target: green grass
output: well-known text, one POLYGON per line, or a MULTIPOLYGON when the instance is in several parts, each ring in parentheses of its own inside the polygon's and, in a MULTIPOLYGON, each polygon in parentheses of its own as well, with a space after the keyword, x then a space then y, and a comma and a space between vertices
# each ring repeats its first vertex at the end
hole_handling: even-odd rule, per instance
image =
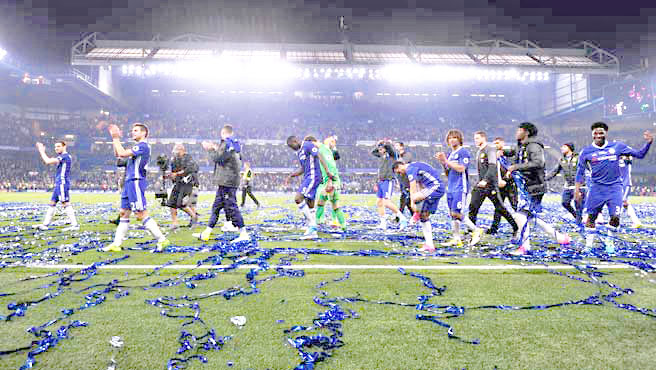
MULTIPOLYGON (((416 320, 415 315, 423 312, 411 307, 365 303, 339 303, 342 308, 355 310, 360 318, 342 320, 344 346, 333 351, 332 357, 317 365, 317 369, 494 369, 558 368, 579 369, 623 368, 653 369, 656 319, 618 308, 609 303, 600 306, 580 305, 559 307, 543 310, 466 310, 463 316, 442 320, 453 326, 455 334, 465 339, 480 339, 480 345, 470 345, 447 337, 446 329, 430 322, 416 320)), ((113 280, 134 279, 124 283, 131 294, 118 300, 109 292, 105 303, 73 314, 70 319, 89 322, 89 327, 71 329, 70 337, 36 358, 36 369, 105 369, 115 351, 109 344, 110 336, 121 335, 125 344, 116 355, 119 369, 163 369, 179 347, 177 341, 181 328, 200 335, 200 326, 181 327, 183 320, 161 316, 160 309, 144 302, 162 296, 194 296, 236 286, 248 288, 244 270, 221 273, 215 278, 198 282, 194 290, 181 285, 165 288, 144 290, 142 286, 184 274, 179 270, 162 270, 152 276, 146 276, 149 270, 100 270, 91 279, 66 286, 61 295, 29 308, 24 316, 0 323, 0 351, 27 345, 36 338, 25 330, 60 316, 62 309, 78 307, 85 303, 83 288, 113 280)), ((310 326, 317 314, 326 310, 311 300, 319 294, 316 284, 343 276, 343 270, 307 270, 303 278, 284 277, 261 283, 257 294, 237 296, 229 300, 217 297, 200 300, 200 317, 220 336, 233 336, 220 350, 206 353, 208 364, 190 361, 189 369, 227 369, 230 361, 235 369, 275 369, 292 368, 300 362, 297 351, 286 343, 287 335, 282 331, 294 325, 310 326), (248 322, 241 330, 229 322, 230 316, 244 315, 248 322)), ((573 280, 544 271, 426 271, 418 271, 428 277, 439 287, 446 286, 444 294, 431 299, 429 303, 467 307, 498 305, 530 306, 584 299, 599 292, 598 286, 573 280)), ((328 297, 359 297, 377 301, 417 303, 417 296, 431 293, 419 280, 391 270, 352 270, 350 279, 325 286, 328 297)), ((49 247, 96 238, 106 242, 112 238, 114 226, 104 223, 114 212, 95 209, 92 205, 114 201, 115 195, 91 195, 74 194, 73 199, 84 223, 80 234, 63 235, 55 230, 33 236, 31 229, 19 233, 21 245, 37 252, 49 247)), ((427 266, 457 263, 470 265, 518 263, 512 261, 459 256, 455 258, 414 258, 348 257, 298 254, 293 264, 407 264, 427 266)), ((19 279, 52 271, 13 267, 0 270, 0 292, 21 292, 15 296, 0 297, 0 315, 7 315, 7 303, 38 299, 53 288, 32 290, 57 279, 52 277, 28 281, 19 279)), ((112 255, 90 250, 76 255, 60 251, 62 263, 87 264, 126 254, 131 256, 119 264, 146 264, 155 266, 179 258, 182 264, 193 264, 215 253, 152 254, 147 251, 131 250, 112 255)), ((617 299, 622 303, 653 309, 656 301, 656 284, 630 270, 613 270, 603 278, 624 288, 631 288, 636 292, 617 299)), ((391 242, 334 241, 326 240, 319 242, 268 241, 259 243, 259 247, 320 248, 346 250, 368 249, 410 251, 410 247, 391 242)), ((48 202, 46 194, 2 194, 2 201, 28 205, 48 202)), ((0 368, 19 368, 25 360, 26 352, 0 357, 0 368)), ((176 245, 201 245, 184 230, 170 237, 176 245)), ((265 210, 247 214, 246 223, 251 225, 262 223, 261 217, 274 218, 265 210)), ((352 205, 374 205, 371 197, 346 196, 345 203, 352 205)), ((293 208, 289 197, 269 197, 266 205, 293 208)), ((37 223, 42 213, 27 209, 22 216, 37 223)), ((153 213, 160 224, 167 224, 164 210, 155 208, 153 213)), ((201 208, 208 208, 212 195, 202 195, 201 208)), ((133 247, 136 241, 148 241, 147 237, 131 239, 124 245, 133 247)), ((275 255, 269 262, 274 265, 284 255, 275 255)), ((1 225, 26 223, 7 219, 1 225)), ((327 330, 307 333, 330 335, 327 330)), ((273 275, 268 271, 260 274, 258 278, 273 275)), ((502 243, 496 239, 488 239, 491 244, 502 243)), ((606 294, 612 291, 605 286, 601 291, 606 294)))

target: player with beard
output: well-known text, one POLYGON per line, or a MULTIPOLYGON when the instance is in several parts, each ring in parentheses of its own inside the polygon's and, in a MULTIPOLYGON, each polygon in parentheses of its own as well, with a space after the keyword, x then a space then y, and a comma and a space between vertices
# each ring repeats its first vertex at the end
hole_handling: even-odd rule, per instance
MULTIPOLYGON (((496 155, 497 149, 488 143, 486 133, 482 131, 477 131, 474 135, 474 141, 478 149, 476 156, 479 181, 473 189, 469 209, 469 218, 475 226, 479 209, 486 198, 491 200, 495 208, 508 222, 513 227, 513 233, 516 233, 518 226, 510 212, 504 206, 499 195, 498 182, 498 165, 496 155)), ((482 229, 477 227, 473 232, 470 244, 472 246, 476 245, 480 240, 483 233, 482 229)))
MULTIPOLYGON (((586 230, 586 249, 592 248, 594 241, 595 221, 605 205, 608 209, 610 217, 608 224, 612 228, 617 228, 620 224, 620 211, 623 204, 623 193, 622 178, 620 168, 620 156, 629 156, 640 159, 645 157, 653 141, 653 136, 649 131, 645 131, 643 136, 647 143, 640 150, 636 150, 621 142, 615 141, 611 142, 607 141, 608 133, 608 125, 603 122, 596 122, 591 125, 593 143, 582 150, 577 168, 575 194, 576 200, 580 201, 584 198, 581 189, 585 180, 585 172, 588 167, 592 173, 585 204, 588 215, 585 226, 586 230)), ((607 253, 611 254, 615 252, 614 244, 611 239, 613 230, 608 230, 608 238, 602 239, 607 253)))
POLYGON ((161 251, 171 244, 161 231, 155 220, 148 215, 145 193, 148 184, 147 179, 146 167, 150 158, 150 147, 146 141, 148 134, 148 127, 142 123, 134 123, 131 130, 132 139, 137 143, 130 149, 125 149, 121 143, 120 136, 120 129, 114 124, 110 125, 109 129, 115 154, 120 158, 127 158, 126 177, 121 199, 120 222, 116 229, 114 241, 101 250, 108 252, 117 252, 122 250, 121 245, 125 238, 129 227, 130 215, 133 211, 138 219, 142 222, 144 227, 157 239, 156 251, 161 251))

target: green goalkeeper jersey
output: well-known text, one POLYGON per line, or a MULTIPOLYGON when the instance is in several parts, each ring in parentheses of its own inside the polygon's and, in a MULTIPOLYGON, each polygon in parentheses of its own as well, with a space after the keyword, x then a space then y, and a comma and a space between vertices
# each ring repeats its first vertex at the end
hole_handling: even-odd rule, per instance
MULTIPOLYGON (((332 150, 325 144, 319 144, 319 152, 323 157, 327 166, 329 171, 335 176, 334 182, 341 182, 339 175, 339 172, 337 168, 336 162, 334 158, 332 150)), ((328 181, 328 177, 322 165, 321 170, 324 183, 328 181)))

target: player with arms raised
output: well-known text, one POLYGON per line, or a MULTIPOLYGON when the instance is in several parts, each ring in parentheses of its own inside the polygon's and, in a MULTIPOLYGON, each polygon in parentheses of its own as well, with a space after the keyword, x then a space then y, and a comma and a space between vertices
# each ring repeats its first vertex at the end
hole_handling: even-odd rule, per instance
POLYGON ((115 153, 119 158, 128 158, 125 183, 121 196, 120 222, 116 229, 114 241, 101 250, 114 252, 121 251, 121 245, 128 231, 131 212, 135 213, 137 219, 141 221, 146 229, 157 239, 156 251, 161 251, 170 244, 169 240, 164 236, 155 220, 148 215, 145 193, 148 183, 146 177, 146 167, 150 158, 150 148, 146 140, 148 133, 148 127, 142 123, 134 123, 131 130, 132 139, 137 143, 130 149, 125 149, 121 143, 121 133, 119 128, 113 124, 109 126, 109 131, 112 138, 112 142, 115 153))
MULTIPOLYGON (((647 143, 640 150, 636 150, 621 142, 607 140, 608 132, 608 125, 603 122, 596 122, 591 125, 593 143, 582 150, 577 167, 575 195, 577 201, 581 201, 584 195, 581 191, 585 180, 585 172, 588 167, 591 172, 591 178, 585 205, 588 215, 586 222, 586 249, 592 248, 594 241, 595 222, 603 207, 607 206, 610 216, 609 225, 613 228, 617 228, 620 224, 620 213, 623 202, 623 193, 622 178, 620 170, 620 157, 627 155, 640 159, 645 157, 653 141, 653 136, 649 131, 645 131, 643 136, 647 143)), ((607 254, 615 253, 613 241, 608 238, 604 243, 607 254)), ((610 229, 608 237, 612 236, 610 229)))

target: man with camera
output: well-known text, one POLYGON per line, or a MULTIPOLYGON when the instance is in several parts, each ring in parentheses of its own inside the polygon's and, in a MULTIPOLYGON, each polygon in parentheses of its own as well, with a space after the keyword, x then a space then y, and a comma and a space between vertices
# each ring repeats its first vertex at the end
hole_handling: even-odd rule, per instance
POLYGON ((170 165, 172 171, 165 176, 170 179, 174 184, 173 188, 166 204, 171 210, 171 217, 172 221, 171 228, 173 231, 179 227, 177 215, 177 210, 181 209, 191 217, 189 225, 191 228, 197 221, 198 217, 192 204, 191 200, 193 192, 193 188, 197 183, 198 164, 192 159, 191 155, 187 153, 183 144, 177 142, 173 149, 173 158, 170 165))

